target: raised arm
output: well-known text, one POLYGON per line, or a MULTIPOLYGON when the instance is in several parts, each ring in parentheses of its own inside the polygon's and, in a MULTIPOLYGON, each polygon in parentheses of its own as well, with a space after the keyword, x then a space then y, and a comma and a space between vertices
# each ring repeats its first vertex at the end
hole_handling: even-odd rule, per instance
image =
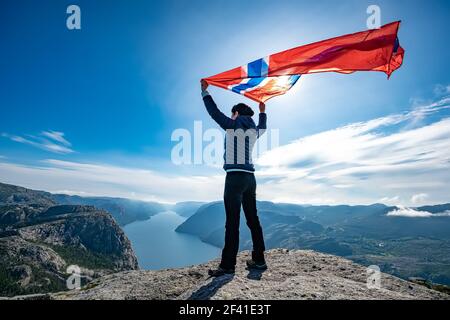
POLYGON ((258 133, 258 138, 263 134, 267 128, 267 116, 265 112, 265 109, 266 107, 264 103, 260 103, 259 106, 260 113, 259 114, 259 119, 257 127, 258 133))
POLYGON ((206 81, 202 80, 201 81, 202 97, 207 111, 212 118, 219 126, 225 130, 230 129, 234 129, 235 123, 232 119, 228 117, 219 110, 216 104, 207 90, 208 85, 206 81))

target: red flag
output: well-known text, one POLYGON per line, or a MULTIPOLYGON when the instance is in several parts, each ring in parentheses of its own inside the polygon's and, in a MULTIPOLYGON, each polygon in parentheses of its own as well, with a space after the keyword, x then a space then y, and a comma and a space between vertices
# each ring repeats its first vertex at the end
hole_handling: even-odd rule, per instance
POLYGON ((285 94, 297 81, 301 75, 322 72, 336 72, 348 74, 357 71, 380 71, 386 73, 389 78, 392 73, 401 66, 405 51, 400 45, 397 36, 400 20, 383 26, 379 28, 342 36, 294 48, 256 60, 244 66, 238 67, 205 79, 210 84, 236 92, 256 101, 263 102, 275 96, 285 94))

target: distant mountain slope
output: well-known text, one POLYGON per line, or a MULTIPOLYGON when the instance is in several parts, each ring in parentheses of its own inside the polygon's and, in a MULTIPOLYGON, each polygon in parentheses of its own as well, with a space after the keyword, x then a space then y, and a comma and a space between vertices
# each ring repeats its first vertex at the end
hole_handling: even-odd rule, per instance
POLYGON ((91 206, 69 205, 56 205, 54 200, 50 194, 9 185, 0 184, 0 295, 11 295, 64 290, 66 286, 65 281, 67 277, 66 268, 70 265, 77 265, 83 270, 84 282, 89 281, 96 277, 116 271, 138 269, 137 261, 129 240, 108 212, 91 206))
POLYGON ((73 196, 61 194, 54 194, 50 196, 54 201, 60 204, 91 205, 105 210, 111 213, 121 227, 135 221, 146 220, 158 213, 167 210, 164 205, 156 202, 148 202, 121 198, 99 197, 87 197, 73 196))
POLYGON ((205 204, 207 204, 204 202, 190 201, 187 201, 183 202, 179 202, 174 205, 166 207, 169 209, 184 217, 189 217, 195 213, 199 208, 205 204))
MULTIPOLYGON (((257 202, 258 210, 263 228, 267 248, 310 249, 346 257, 366 265, 377 264, 385 271, 404 278, 413 277, 421 277, 434 282, 450 285, 450 217, 438 215, 426 218, 413 218, 401 216, 387 216, 388 213, 399 208, 377 204, 366 206, 319 206, 284 204, 279 204, 268 202, 257 202)), ((201 240, 221 248, 224 242, 224 232, 225 214, 222 201, 202 205, 198 211, 177 228, 176 231, 198 236, 201 240)), ((241 216, 240 250, 251 249, 251 237, 242 213, 241 216)), ((450 205, 426 206, 413 209, 435 213, 441 213, 447 211, 450 205)))
MULTIPOLYGON (((342 258, 311 251, 294 251, 275 249, 267 252, 268 270, 264 272, 248 271, 244 269, 245 261, 249 256, 249 252, 239 253, 235 276, 226 275, 218 278, 208 278, 207 269, 218 266, 217 260, 202 264, 179 269, 170 269, 155 271, 132 271, 113 274, 95 280, 82 290, 58 293, 31 298, 71 300, 92 300, 96 299, 109 300, 125 299, 136 300, 166 299, 183 300, 213 300, 217 299, 262 300, 324 300, 328 299, 339 300, 377 299, 398 300, 427 300, 450 299, 449 295, 429 289, 421 285, 405 281, 387 274, 381 274, 381 289, 367 288, 367 271, 365 267, 342 258)), ((15 299, 25 299, 28 297, 18 297, 15 299)))
POLYGON ((190 217, 184 222, 179 226, 176 229, 177 232, 187 233, 201 237, 207 236, 211 231, 224 226, 225 214, 224 207, 222 202, 217 201, 206 204, 202 206, 197 210, 195 214, 190 217))
POLYGON ((10 204, 14 205, 19 204, 32 204, 36 205, 49 206, 57 204, 57 202, 53 199, 51 194, 47 192, 41 191, 37 191, 17 186, 6 184, 0 183, 0 205, 6 205, 10 204))

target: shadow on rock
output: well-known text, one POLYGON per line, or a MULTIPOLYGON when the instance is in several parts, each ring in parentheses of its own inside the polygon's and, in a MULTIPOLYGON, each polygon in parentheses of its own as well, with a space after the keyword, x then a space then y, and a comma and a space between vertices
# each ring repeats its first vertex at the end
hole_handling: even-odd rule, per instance
POLYGON ((191 294, 188 300, 207 300, 214 296, 219 289, 234 278, 234 274, 228 274, 218 277, 214 278, 208 283, 204 285, 191 294))
POLYGON ((262 276, 262 274, 267 270, 261 270, 247 269, 249 272, 247 276, 248 279, 253 280, 261 280, 262 276))

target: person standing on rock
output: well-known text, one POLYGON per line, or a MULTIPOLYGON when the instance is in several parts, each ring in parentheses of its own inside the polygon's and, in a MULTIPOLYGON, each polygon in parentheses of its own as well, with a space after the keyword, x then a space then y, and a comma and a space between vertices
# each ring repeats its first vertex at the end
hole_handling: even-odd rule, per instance
POLYGON ((208 84, 205 80, 201 80, 201 88, 203 100, 207 111, 214 121, 222 128, 226 130, 224 160, 224 168, 226 175, 224 193, 224 203, 226 215, 225 232, 225 243, 222 253, 221 262, 217 269, 209 270, 209 275, 214 277, 235 273, 236 258, 239 247, 239 236, 240 210, 242 205, 248 226, 251 232, 253 244, 252 258, 246 262, 248 269, 266 270, 267 267, 264 256, 265 247, 262 228, 257 214, 256 199, 256 182, 254 174, 255 169, 252 160, 252 150, 257 139, 263 134, 266 127, 267 118, 264 103, 259 104, 259 122, 256 126, 252 118, 254 111, 244 103, 239 103, 232 108, 232 117, 228 117, 220 111, 208 91, 208 84))

